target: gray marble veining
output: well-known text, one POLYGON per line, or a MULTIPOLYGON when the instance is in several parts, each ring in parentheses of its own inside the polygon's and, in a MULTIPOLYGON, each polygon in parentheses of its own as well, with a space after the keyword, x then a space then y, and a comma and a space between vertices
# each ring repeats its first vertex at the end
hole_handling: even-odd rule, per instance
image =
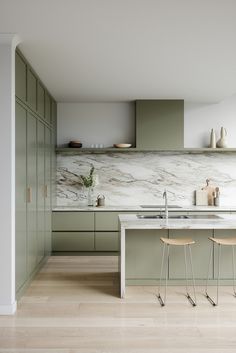
POLYGON ((85 203, 85 194, 79 182, 78 174, 88 174, 91 165, 94 165, 99 183, 94 189, 94 194, 104 194, 106 198, 106 205, 129 206, 144 204, 163 204, 162 195, 164 188, 168 189, 169 202, 175 204, 182 206, 189 206, 194 204, 194 190, 198 189, 205 185, 206 178, 211 178, 214 184, 220 187, 221 193, 221 206, 236 206, 236 153, 206 153, 202 154, 160 152, 127 152, 124 153, 90 154, 68 155, 62 153, 57 155, 57 205, 60 206, 83 206, 85 203))

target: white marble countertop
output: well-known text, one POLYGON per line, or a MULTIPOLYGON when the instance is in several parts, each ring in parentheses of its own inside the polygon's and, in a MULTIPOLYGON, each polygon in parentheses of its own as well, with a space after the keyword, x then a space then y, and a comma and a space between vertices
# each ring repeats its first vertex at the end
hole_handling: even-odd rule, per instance
MULTIPOLYGON (((136 206, 111 206, 113 205, 101 207, 85 206, 72 206, 68 205, 70 206, 57 206, 53 208, 53 211, 94 211, 92 212, 101 211, 113 211, 120 212, 124 211, 131 212, 147 212, 145 211, 152 212, 158 211, 162 208, 143 208, 140 206, 134 205, 136 206)), ((181 206, 181 208, 169 208, 169 212, 198 212, 196 211, 201 212, 201 211, 208 212, 236 212, 236 206, 227 206, 229 207, 223 206, 218 207, 212 206, 181 206)), ((164 208, 164 204, 163 206, 162 210, 164 208)))
POLYGON ((132 214, 124 214, 119 216, 120 224, 122 229, 183 229, 236 229, 236 215, 230 214, 223 214, 215 218, 202 218, 174 219, 139 219, 136 215, 132 214))

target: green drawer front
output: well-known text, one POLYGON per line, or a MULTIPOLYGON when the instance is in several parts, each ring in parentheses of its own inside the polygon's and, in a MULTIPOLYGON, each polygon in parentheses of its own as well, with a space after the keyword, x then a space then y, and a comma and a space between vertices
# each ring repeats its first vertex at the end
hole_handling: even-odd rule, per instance
POLYGON ((55 231, 94 231, 94 212, 53 212, 52 221, 52 229, 55 231))
POLYGON ((94 232, 53 232, 52 235, 52 251, 93 251, 94 249, 94 232))
POLYGON ((95 230, 98 231, 118 231, 119 226, 118 221, 118 215, 121 213, 115 212, 97 212, 95 215, 95 230))
POLYGON ((119 251, 119 232, 96 232, 95 235, 95 250, 98 251, 119 251))

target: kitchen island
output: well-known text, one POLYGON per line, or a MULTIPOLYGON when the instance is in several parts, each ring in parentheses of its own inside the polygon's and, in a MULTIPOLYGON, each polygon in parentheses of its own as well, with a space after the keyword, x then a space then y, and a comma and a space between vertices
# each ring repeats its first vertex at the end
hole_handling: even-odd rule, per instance
MULTIPOLYGON (((135 249, 141 253, 146 251, 143 249, 139 249, 139 245, 143 245, 138 240, 144 238, 150 242, 149 248, 156 252, 156 258, 160 259, 161 247, 159 240, 161 236, 170 237, 176 237, 180 236, 185 237, 186 232, 195 230, 197 238, 195 248, 200 244, 198 248, 198 256, 194 258, 194 262, 201 268, 195 272, 201 274, 197 278, 204 280, 204 275, 207 271, 207 266, 210 243, 207 237, 212 236, 220 237, 236 235, 236 215, 232 214, 223 214, 212 217, 191 216, 188 218, 154 219, 139 219, 136 214, 124 214, 119 215, 120 229, 120 260, 119 264, 120 278, 120 294, 121 298, 125 298, 125 288, 127 279, 126 275, 127 271, 126 265, 129 260, 129 256, 135 260, 132 266, 138 265, 138 260, 135 256, 135 249), (150 240, 148 238, 148 231, 152 232, 150 240), (127 241, 130 237, 130 243, 127 248, 127 241)), ((181 277, 178 272, 178 262, 183 258, 178 252, 169 265, 169 276, 181 281, 181 277)), ((212 278, 214 281, 214 268, 216 265, 216 259, 213 259, 212 278)), ((226 279, 230 279, 227 269, 225 276, 226 279)), ((147 255, 145 261, 149 262, 149 258, 147 255)), ((228 262, 228 256, 226 253, 225 258, 228 262)), ((152 258, 150 255, 150 262, 152 258)), ((128 269, 128 271, 133 272, 128 269)), ((224 269, 223 274, 224 277, 224 269)))

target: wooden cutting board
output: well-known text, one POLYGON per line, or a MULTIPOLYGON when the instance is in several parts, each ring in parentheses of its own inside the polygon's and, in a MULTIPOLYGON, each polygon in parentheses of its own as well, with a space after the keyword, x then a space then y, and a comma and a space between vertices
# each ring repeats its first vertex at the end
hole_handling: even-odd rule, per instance
POLYGON ((215 191, 215 186, 211 185, 210 183, 210 179, 206 179, 206 183, 207 185, 201 189, 207 192, 208 201, 208 205, 211 206, 215 205, 214 204, 214 198, 213 194, 215 191))

